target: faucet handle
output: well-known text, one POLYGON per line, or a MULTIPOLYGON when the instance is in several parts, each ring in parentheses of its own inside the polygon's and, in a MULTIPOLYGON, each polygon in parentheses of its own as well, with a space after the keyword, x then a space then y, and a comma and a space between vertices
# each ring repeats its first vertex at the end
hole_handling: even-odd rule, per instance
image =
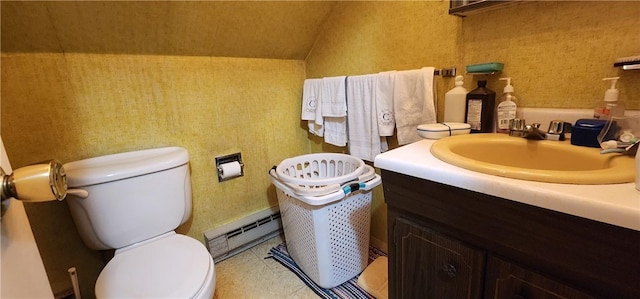
POLYGON ((509 122, 509 127, 510 131, 524 131, 525 129, 525 125, 526 123, 524 119, 520 119, 516 118, 515 119, 511 119, 509 122))
POLYGON ((523 137, 526 125, 525 120, 516 118, 515 119, 511 119, 509 122, 509 134, 510 136, 519 137, 523 137))
POLYGON ((571 133, 572 129, 572 124, 568 122, 566 122, 559 120, 554 120, 552 121, 551 121, 549 126, 548 133, 553 134, 571 133))
POLYGON ((565 139, 564 133, 571 133, 572 127, 570 123, 559 120, 554 120, 550 122, 548 132, 550 138, 554 140, 559 140, 561 141, 565 139), (553 137, 550 136, 555 136, 553 137))

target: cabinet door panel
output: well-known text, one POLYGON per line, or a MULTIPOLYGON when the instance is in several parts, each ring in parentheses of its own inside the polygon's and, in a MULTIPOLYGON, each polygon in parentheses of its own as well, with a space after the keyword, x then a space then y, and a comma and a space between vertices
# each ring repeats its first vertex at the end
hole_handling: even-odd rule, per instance
POLYGON ((487 268, 487 286, 485 298, 504 299, 586 299, 594 299, 594 298, 561 283, 502 260, 494 256, 490 256, 487 268))
POLYGON ((397 281, 401 298, 480 298, 484 263, 484 253, 466 246, 458 241, 440 235, 407 219, 399 218, 396 223, 395 229, 396 243, 400 256, 396 269, 400 277, 397 281))

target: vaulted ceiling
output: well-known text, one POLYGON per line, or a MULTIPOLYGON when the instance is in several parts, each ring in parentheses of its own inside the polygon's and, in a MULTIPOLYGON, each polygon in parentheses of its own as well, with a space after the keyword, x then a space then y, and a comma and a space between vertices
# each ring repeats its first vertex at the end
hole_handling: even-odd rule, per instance
POLYGON ((322 24, 336 3, 325 1, 106 1, 70 1, 66 2, 48 1, 29 2, 25 1, 1 1, 1 49, 3 53, 16 52, 94 53, 237 57, 289 59, 304 59, 311 49, 322 24))

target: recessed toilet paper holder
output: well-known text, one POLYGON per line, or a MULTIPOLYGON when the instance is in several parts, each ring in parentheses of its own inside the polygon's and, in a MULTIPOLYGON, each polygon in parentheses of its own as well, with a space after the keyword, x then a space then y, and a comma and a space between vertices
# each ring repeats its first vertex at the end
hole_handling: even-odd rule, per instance
POLYGON ((244 163, 242 162, 241 153, 236 153, 232 154, 223 156, 215 157, 217 171, 218 173, 218 181, 221 182, 240 177, 244 175, 244 163), (235 163, 233 162, 238 162, 239 166, 240 166, 239 173, 233 172, 235 173, 229 173, 225 174, 225 168, 228 168, 222 166, 225 164, 230 165, 235 163))

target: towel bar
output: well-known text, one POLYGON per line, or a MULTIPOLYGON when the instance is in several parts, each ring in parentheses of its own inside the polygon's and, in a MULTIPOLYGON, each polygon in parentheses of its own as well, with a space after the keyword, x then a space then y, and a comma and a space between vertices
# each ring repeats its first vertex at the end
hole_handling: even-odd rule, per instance
POLYGON ((455 77, 456 75, 456 68, 454 67, 451 68, 437 69, 434 70, 434 75, 438 76, 447 77, 455 77))

